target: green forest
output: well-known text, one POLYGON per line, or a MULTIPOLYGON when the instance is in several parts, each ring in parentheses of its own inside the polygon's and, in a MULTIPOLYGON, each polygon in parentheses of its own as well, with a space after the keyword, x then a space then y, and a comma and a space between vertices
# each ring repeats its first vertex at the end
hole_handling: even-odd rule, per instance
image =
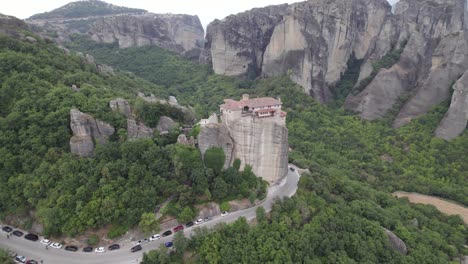
MULTIPOLYGON (((122 115, 112 112, 109 107, 109 101, 118 97, 127 98, 135 104, 136 111, 148 125, 155 125, 160 115, 168 115, 177 120, 184 122, 184 116, 180 110, 157 104, 150 105, 135 99, 137 91, 156 92, 162 88, 127 73, 106 76, 99 74, 94 66, 75 55, 68 55, 62 50, 42 40, 35 44, 7 37, 0 37, 0 105, 0 216, 4 219, 14 215, 23 217, 24 221, 20 225, 27 229, 37 220, 44 225, 44 235, 61 235, 74 236, 90 229, 113 225, 113 230, 125 230, 138 224, 145 213, 149 213, 171 196, 173 199, 167 212, 182 221, 191 221, 197 213, 193 205, 213 200, 221 202, 231 199, 244 198, 256 199, 265 196, 266 184, 249 170, 241 172, 233 168, 224 171, 217 166, 205 166, 200 153, 195 147, 175 145, 179 130, 173 131, 167 135, 144 140, 126 141, 126 120, 122 115), (69 114, 70 108, 77 108, 113 125, 118 132, 112 137, 108 145, 97 145, 94 158, 80 158, 69 153, 69 141, 71 136, 69 114), (71 85, 77 85, 81 90, 77 93, 71 89, 71 85), (28 217, 32 209, 35 217, 28 217)), ((209 164, 224 163, 224 158, 218 162, 220 154, 204 160, 209 164)))
MULTIPOLYGON (((389 117, 370 123, 343 110, 339 102, 322 106, 291 81, 288 76, 254 80, 213 75, 208 65, 199 65, 158 47, 119 49, 115 44, 98 44, 76 36, 69 49, 93 55, 98 63, 107 63, 116 69, 116 75, 103 75, 77 55, 67 53, 42 39, 35 44, 0 35, 0 219, 7 220, 18 215, 28 220, 21 223, 26 230, 37 220, 44 225, 44 234, 74 236, 87 230, 112 225, 117 234, 146 221, 147 214, 170 197, 175 198, 165 210, 183 221, 188 221, 197 215, 193 205, 209 201, 222 202, 238 198, 261 199, 266 193, 266 183, 255 176, 248 166, 241 172, 236 165, 224 171, 220 166, 224 160, 218 149, 210 149, 204 162, 197 148, 175 144, 178 131, 172 131, 169 135, 127 142, 123 133, 117 133, 107 145, 98 145, 93 158, 80 158, 70 153, 69 111, 73 107, 111 124, 119 130, 124 130, 126 123, 123 116, 110 111, 108 101, 119 97, 128 99, 145 122, 155 124, 154 116, 175 112, 174 119, 183 120, 179 113, 157 106, 147 105, 135 99, 137 92, 152 93, 161 99, 174 94, 182 105, 192 105, 198 118, 207 117, 216 110, 224 98, 238 99, 241 95, 281 97, 284 110, 288 112, 287 125, 289 132, 290 162, 310 170, 311 174, 302 176, 298 192, 293 198, 277 201, 270 214, 258 209, 256 222, 252 225, 241 219, 230 225, 220 225, 214 230, 199 230, 194 238, 189 240, 178 233, 174 239, 175 251, 168 252, 165 248, 145 255, 143 263, 254 263, 446 263, 468 253, 464 246, 468 238, 468 230, 460 217, 443 215, 432 207, 409 204, 406 200, 393 198, 390 193, 397 190, 417 192, 446 198, 467 206, 468 133, 448 142, 433 137, 433 132, 447 109, 447 104, 441 104, 428 114, 399 129, 391 129, 389 117), (407 256, 391 250, 383 228, 390 230, 403 239, 408 247, 407 256), (72 85, 80 86, 80 93, 70 89, 72 85), (27 218, 30 211, 34 212, 34 218, 27 218)), ((337 100, 342 100, 348 92, 344 91, 337 100)))

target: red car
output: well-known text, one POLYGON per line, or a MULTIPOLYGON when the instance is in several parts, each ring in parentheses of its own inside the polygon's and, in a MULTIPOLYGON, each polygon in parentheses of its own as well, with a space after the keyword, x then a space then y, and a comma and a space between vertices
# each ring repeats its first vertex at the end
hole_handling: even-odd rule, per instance
POLYGON ((180 225, 178 226, 173 229, 174 233, 178 232, 179 231, 184 229, 183 225, 180 225))

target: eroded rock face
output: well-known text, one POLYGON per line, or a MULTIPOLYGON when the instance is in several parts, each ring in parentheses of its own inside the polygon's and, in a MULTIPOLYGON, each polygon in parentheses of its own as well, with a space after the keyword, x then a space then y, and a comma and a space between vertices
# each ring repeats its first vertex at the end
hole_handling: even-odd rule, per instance
POLYGON ((146 13, 138 15, 129 15, 101 18, 96 21, 91 27, 89 34, 96 42, 112 43, 117 42, 120 48, 126 48, 135 46, 139 47, 143 46, 154 45, 164 48, 192 57, 198 57, 201 51, 204 39, 204 31, 198 16, 183 15, 146 13))
POLYGON ((120 98, 116 98, 118 99, 112 100, 109 103, 110 108, 115 112, 120 112, 118 113, 122 114, 128 118, 129 117, 131 117, 132 113, 131 107, 128 101, 124 99, 120 98))
POLYGON ((198 145, 200 152, 204 154, 209 148, 214 147, 220 147, 224 150, 225 158, 224 168, 228 168, 233 162, 234 150, 234 142, 230 135, 229 131, 226 126, 220 123, 209 123, 211 124, 204 125, 200 131, 200 133, 198 136, 198 145))
POLYGON ((467 125, 468 117, 468 71, 466 71, 460 79, 456 83, 454 86, 454 90, 450 107, 448 111, 435 132, 436 136, 448 140, 452 139, 463 133, 467 125))
POLYGON ((286 113, 281 110, 281 103, 271 98, 256 98, 251 101, 247 98, 240 101, 234 101, 229 99, 225 100, 225 104, 221 106, 221 122, 216 122, 218 118, 214 118, 209 122, 200 122, 200 133, 198 137, 198 146, 203 155, 210 147, 221 147, 225 154, 225 161, 224 168, 230 167, 237 158, 241 161, 241 171, 248 165, 252 166, 252 171, 257 175, 270 183, 274 183, 279 181, 286 176, 288 169, 288 152, 289 148, 288 139, 288 131, 286 127, 285 118, 286 113), (252 109, 252 111, 240 110, 246 107, 252 109), (246 102, 249 102, 247 106, 238 106, 246 102), (262 103, 261 100, 269 100, 269 103, 262 103), (275 108, 269 108, 267 104, 272 104, 275 108))
POLYGON ((365 1, 361 0, 315 0, 289 5, 272 6, 253 10, 229 17, 221 21, 215 21, 208 26, 205 51, 201 61, 212 62, 214 71, 219 74, 232 75, 248 74, 257 76, 261 74, 268 76, 280 75, 290 71, 292 80, 304 87, 305 91, 324 103, 332 98, 329 87, 335 84, 346 69, 347 62, 353 52, 358 59, 364 59, 375 53, 380 57, 389 50, 391 45, 389 40, 381 41, 394 28, 386 26, 391 14, 390 5, 384 0, 365 1))
POLYGON ((91 115, 83 113, 76 109, 70 109, 70 126, 72 130, 73 134, 72 138, 70 140, 70 148, 72 153, 84 157, 89 157, 93 155, 95 144, 105 144, 108 142, 108 138, 115 133, 115 129, 111 125, 99 120, 93 118, 91 115))
POLYGON ((160 132, 167 132, 171 130, 173 128, 177 126, 177 122, 175 122, 172 118, 165 116, 161 116, 157 126, 156 129, 160 132))
POLYGON ((398 62, 389 69, 382 69, 370 84, 358 96, 350 95, 347 99, 346 108, 356 111, 363 119, 373 120, 381 117, 394 107, 398 101, 408 97, 394 123, 395 128, 401 126, 409 122, 414 118, 424 114, 434 106, 447 99, 450 94, 450 85, 468 68, 468 46, 463 24, 464 16, 464 0, 458 0, 422 1, 402 0, 395 5, 395 22, 399 32, 398 38, 401 42, 407 40, 408 42, 398 62))
POLYGON ((152 138, 154 134, 154 129, 149 127, 148 127, 142 123, 137 123, 137 121, 136 120, 132 118, 128 118, 127 121, 127 136, 128 140, 142 139, 147 138, 152 138))
POLYGON ((397 251, 404 255, 408 254, 407 253, 407 247, 403 240, 402 240, 396 235, 391 231, 384 228, 385 233, 392 248, 397 251))

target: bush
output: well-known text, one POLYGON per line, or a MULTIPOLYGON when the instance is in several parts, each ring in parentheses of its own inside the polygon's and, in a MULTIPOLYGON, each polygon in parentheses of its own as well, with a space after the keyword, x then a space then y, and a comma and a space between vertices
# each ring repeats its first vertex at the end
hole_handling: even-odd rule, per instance
POLYGON ((88 236, 87 243, 90 246, 97 246, 95 245, 99 244, 100 238, 95 234, 94 234, 89 237, 88 236))
POLYGON ((225 159, 225 155, 223 149, 220 147, 212 147, 205 152, 204 156, 205 166, 214 170, 214 171, 217 175, 222 169, 224 165, 225 159))
POLYGON ((109 230, 107 236, 109 239, 113 239, 119 237, 123 235, 127 232, 129 228, 127 226, 121 225, 113 225, 109 230))
POLYGON ((220 204, 220 209, 222 212, 227 211, 231 210, 230 209, 230 204, 228 202, 224 202, 220 204))

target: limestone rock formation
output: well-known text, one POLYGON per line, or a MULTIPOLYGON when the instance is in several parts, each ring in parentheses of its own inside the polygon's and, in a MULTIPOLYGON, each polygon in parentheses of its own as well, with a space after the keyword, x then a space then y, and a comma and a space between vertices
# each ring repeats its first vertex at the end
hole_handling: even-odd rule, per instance
POLYGON ((351 95, 347 98, 346 107, 359 113, 364 119, 373 120, 383 116, 396 105, 399 100, 409 97, 410 99, 406 101, 394 123, 395 128, 403 125, 426 112, 449 97, 451 84, 468 68, 468 39, 464 31, 463 21, 465 15, 464 0, 417 1, 411 0, 402 0, 395 5, 395 24, 398 29, 398 39, 402 42, 407 40, 407 44, 398 62, 389 69, 382 69, 368 86, 358 95, 351 95))
POLYGON ((131 106, 127 100, 121 98, 117 98, 117 99, 109 101, 109 105, 113 112, 117 112, 123 115, 127 118, 127 139, 130 140, 146 138, 152 138, 154 134, 154 129, 147 126, 141 122, 137 122, 132 112, 131 106))
POLYGON ((217 123, 211 122, 201 123, 201 129, 198 138, 198 145, 202 155, 208 149, 214 146, 223 148, 226 158, 224 166, 226 169, 238 158, 241 162, 241 170, 247 165, 251 165, 254 173, 258 176, 271 183, 277 182, 286 176, 288 168, 288 131, 285 124, 285 112, 281 111, 281 102, 271 98, 257 98, 253 99, 243 98, 241 101, 225 100, 225 104, 221 105, 221 122, 217 123))
POLYGON ((280 75, 290 71, 292 80, 304 87, 305 91, 321 102, 325 102, 331 99, 330 87, 339 81, 341 75, 346 69, 348 59, 353 54, 359 59, 364 59, 373 55, 378 57, 384 55, 391 47, 389 35, 393 29, 390 22, 391 18, 391 8, 385 0, 366 1, 362 0, 314 0, 289 5, 272 6, 260 9, 255 9, 211 23, 208 27, 204 53, 201 61, 212 62, 214 71, 219 74, 232 75, 247 74, 257 76, 261 74, 267 76, 280 75))
POLYGON ((83 113, 76 109, 70 109, 70 125, 73 135, 70 140, 70 148, 72 153, 84 157, 89 157, 93 155, 95 144, 106 144, 108 141, 108 137, 115 133, 115 129, 111 125, 99 120, 93 118, 91 115, 83 113))
POLYGON ((228 128, 224 125, 220 123, 211 124, 203 125, 198 136, 198 145, 200 152, 204 154, 209 148, 214 147, 220 147, 223 149, 225 156, 225 161, 224 168, 228 168, 234 161, 233 157, 234 149, 234 142, 230 135, 228 128))
POLYGON ((124 99, 120 98, 116 98, 118 99, 112 100, 109 103, 110 108, 115 112, 118 112, 128 118, 131 117, 132 113, 132 110, 130 105, 128 101, 124 99))
POLYGON ((468 71, 466 71, 460 79, 456 83, 454 86, 454 90, 450 107, 444 118, 441 122, 435 133, 437 137, 439 137, 448 140, 452 139, 463 133, 463 132, 467 126, 468 116, 468 71))
POLYGON ((183 15, 146 13, 138 15, 130 15, 101 18, 92 24, 89 34, 93 40, 98 42, 111 43, 117 42, 120 48, 126 48, 136 46, 140 47, 143 46, 154 45, 171 50, 190 57, 198 57, 201 51, 202 45, 204 38, 204 31, 198 16, 183 15))
POLYGON ((128 140, 140 139, 147 138, 152 138, 154 134, 154 129, 147 126, 140 122, 138 124, 136 120, 132 118, 128 118, 127 121, 127 136, 128 140))
POLYGON ((392 248, 397 251, 404 255, 408 254, 407 253, 407 247, 403 240, 402 240, 396 235, 391 231, 384 228, 385 233, 392 248))
POLYGON ((366 120, 374 120, 382 117, 391 111, 399 113, 393 122, 394 127, 399 127, 424 114, 437 104, 449 99, 452 86, 468 68, 468 2, 464 0, 400 0, 392 9, 386 0, 311 0, 289 5, 281 5, 255 9, 212 22, 208 27, 204 51, 199 61, 213 65, 214 73, 228 75, 245 75, 249 77, 281 75, 287 73, 294 82, 302 86, 306 92, 321 102, 326 102, 333 98, 332 90, 348 67, 347 63, 353 57, 361 66, 356 88, 346 99, 345 108, 354 111, 366 120), (396 63, 379 70, 373 68, 387 58, 384 56, 401 48, 402 52, 396 63))
POLYGON ((176 122, 172 119, 169 117, 165 116, 161 116, 156 128, 160 133, 163 132, 167 132, 171 130, 173 128, 177 126, 177 122, 176 122))

